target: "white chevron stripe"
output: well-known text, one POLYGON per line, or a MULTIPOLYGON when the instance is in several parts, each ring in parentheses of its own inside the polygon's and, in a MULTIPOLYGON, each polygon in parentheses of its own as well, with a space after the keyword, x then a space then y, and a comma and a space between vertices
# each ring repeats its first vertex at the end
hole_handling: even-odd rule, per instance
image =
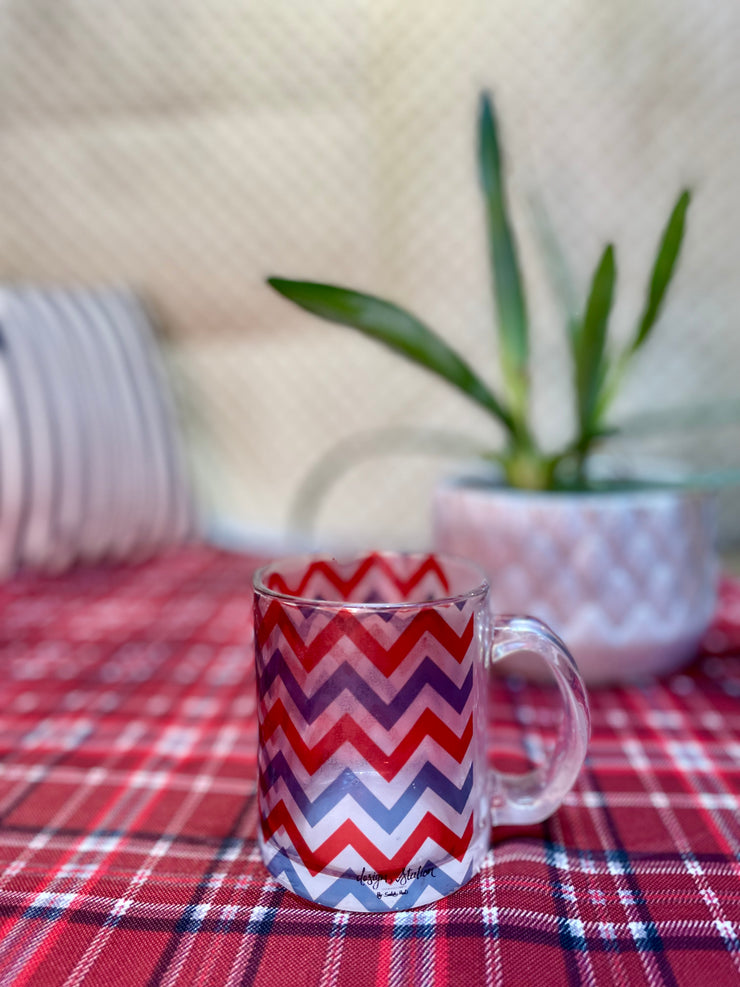
MULTIPOLYGON (((265 763, 280 751, 285 757, 294 774, 301 780, 305 792, 317 793, 339 776, 346 766, 358 776, 362 777, 368 788, 387 806, 393 805, 398 797, 398 793, 404 791, 415 778, 426 762, 433 764, 458 787, 463 783, 475 756, 473 744, 460 764, 431 739, 427 737, 396 775, 388 782, 352 748, 345 745, 338 756, 331 758, 312 775, 308 774, 293 750, 283 743, 269 744, 264 751, 265 763)), ((482 762, 480 772, 482 777, 488 771, 482 762)))
POLYGON ((311 827, 285 786, 279 783, 263 800, 261 810, 263 814, 268 814, 280 800, 284 802, 307 844, 314 850, 327 840, 346 822, 352 822, 387 856, 392 856, 408 840, 426 815, 430 813, 444 825, 459 836, 463 834, 468 823, 475 804, 480 801, 476 796, 475 786, 463 812, 459 814, 434 792, 427 790, 419 800, 403 817, 391 833, 387 832, 371 814, 367 813, 349 796, 345 797, 321 820, 311 827))
MULTIPOLYGON (((273 633, 262 651, 264 664, 268 664, 275 650, 279 649, 286 663, 305 694, 312 695, 345 663, 349 665, 381 696, 387 701, 393 698, 413 674, 426 657, 431 657, 449 679, 458 686, 462 684, 479 650, 478 643, 474 637, 470 647, 460 663, 452 659, 433 635, 425 634, 395 671, 387 677, 347 638, 342 639, 325 655, 314 669, 306 672, 286 640, 277 633, 273 633)), ((276 688, 273 682, 270 693, 276 688)))
MULTIPOLYGON (((463 880, 472 864, 474 870, 482 864, 487 851, 487 834, 474 831, 470 846, 462 861, 450 857, 429 839, 425 843, 432 843, 431 847, 424 846, 406 865, 406 869, 410 871, 425 866, 429 860, 437 871, 457 883, 463 880)), ((316 897, 347 870, 361 876, 364 867, 367 875, 372 874, 372 870, 359 854, 355 854, 351 859, 337 857, 325 871, 313 877, 291 848, 280 847, 272 840, 266 842, 259 832, 258 842, 267 865, 280 849, 287 851, 293 866, 306 887, 312 885, 317 888, 316 897)))
MULTIPOLYGON (((310 697, 316 694, 342 666, 348 666, 386 703, 391 702, 426 659, 430 658, 457 689, 462 686, 474 661, 477 647, 472 647, 460 664, 448 658, 437 643, 435 647, 420 646, 416 648, 390 678, 386 677, 362 654, 350 648, 335 648, 322 660, 317 668, 308 673, 303 670, 289 648, 282 647, 282 654, 288 668, 306 696, 310 697)), ((282 688, 282 681, 278 675, 270 684, 265 696, 271 701, 282 688)))
MULTIPOLYGON (((393 612, 390 619, 384 619, 380 614, 370 611, 361 613, 362 625, 376 640, 381 647, 387 650, 393 645, 399 636, 413 620, 414 615, 399 611, 393 612)), ((336 616, 335 611, 312 611, 306 617, 298 605, 283 604, 284 614, 288 617, 301 639, 308 647, 336 616)), ((437 608, 438 617, 442 619, 459 638, 465 631, 473 610, 470 606, 465 607, 462 612, 455 606, 437 608)), ((277 628, 271 632, 269 643, 270 647, 263 649, 267 652, 278 645, 281 633, 277 628)))
MULTIPOLYGON (((301 637, 308 642, 312 641, 323 628, 334 619, 337 613, 359 613, 363 622, 367 621, 369 630, 382 642, 387 646, 393 643, 400 630, 413 620, 419 611, 389 608, 383 612, 368 610, 353 611, 350 604, 344 612, 335 608, 306 610, 298 603, 281 601, 281 605, 290 616, 292 622, 301 633, 301 637)), ((467 619, 474 609, 473 604, 468 604, 461 611, 456 605, 439 605, 435 607, 438 616, 459 633, 466 627, 467 619)))
MULTIPOLYGON (((437 574, 432 571, 427 572, 416 581, 406 595, 399 591, 396 580, 391 578, 378 566, 373 566, 355 587, 351 589, 348 596, 341 586, 337 588, 336 580, 330 578, 320 571, 314 572, 301 594, 305 598, 324 599, 336 602, 363 602, 369 598, 380 599, 391 603, 412 601, 423 602, 431 598, 436 599, 450 595, 437 574)), ((398 572, 402 560, 394 559, 394 569, 402 578, 402 582, 408 582, 420 568, 417 562, 411 560, 407 572, 398 572)), ((334 567, 345 582, 349 582, 359 566, 347 567, 338 564, 334 567)))
MULTIPOLYGON (((311 885, 321 889, 313 896, 316 897, 340 876, 349 871, 359 876, 364 871, 370 874, 374 873, 374 868, 355 850, 350 846, 343 848, 323 869, 318 875, 312 877, 309 871, 297 858, 295 852, 289 843, 277 843, 274 839, 270 841, 268 853, 271 858, 276 850, 281 849, 290 856, 294 867, 301 875, 307 887, 311 885)), ((411 870, 425 865, 427 861, 432 861, 436 870, 446 875, 456 882, 461 882, 469 869, 472 861, 481 856, 480 845, 482 839, 473 839, 461 862, 450 856, 434 840, 427 838, 418 852, 406 865, 406 869, 411 870)), ((278 839, 283 840, 283 833, 278 839)))
MULTIPOLYGON (((386 755, 392 755, 426 710, 430 708, 428 690, 424 689, 392 728, 387 730, 373 717, 357 704, 354 697, 339 698, 311 725, 306 725, 288 697, 282 697, 283 704, 292 722, 298 729, 304 743, 310 748, 316 748, 342 717, 348 713, 366 736, 386 755)), ((458 738, 463 735, 474 706, 475 694, 473 689, 461 713, 457 714, 446 702, 438 701, 432 711, 458 738)), ((269 751, 291 746, 280 725, 264 743, 269 751)), ((355 748, 348 742, 343 750, 355 748)), ((266 707, 264 711, 265 717, 272 707, 266 707)), ((343 762, 351 755, 342 755, 343 762)))
MULTIPOLYGON (((480 697, 479 683, 474 671, 472 685, 461 713, 457 713, 447 700, 430 684, 424 684, 393 725, 388 728, 383 727, 378 720, 348 688, 342 690, 310 725, 304 718, 303 713, 283 684, 279 677, 274 681, 261 702, 264 717, 279 699, 296 724, 302 724, 301 731, 305 741, 312 746, 326 734, 341 716, 349 714, 381 747, 384 743, 382 736, 389 730, 396 738, 412 726, 427 707, 454 730, 459 722, 463 730, 472 707, 480 697)), ((390 705, 395 699, 395 693, 387 698, 383 694, 379 697, 384 705, 390 705)), ((459 686, 455 683, 456 688, 461 688, 470 671, 469 667, 459 686)), ((309 701, 316 692, 309 694, 309 701)))
MULTIPOLYGON (((415 780, 420 771, 427 762, 431 763, 458 788, 462 786, 474 761, 475 752, 472 745, 461 765, 435 745, 429 745, 435 747, 430 758, 414 754, 392 780, 387 781, 354 752, 352 758, 336 757, 329 760, 312 775, 308 773, 293 751, 280 749, 298 782, 311 801, 340 776, 346 767, 350 768, 372 794, 387 808, 393 806, 401 795, 415 780)), ((279 748, 275 748, 271 751, 260 750, 258 763, 262 772, 279 748)), ((481 754, 477 763, 475 785, 478 777, 482 780, 488 776, 487 763, 481 754)))

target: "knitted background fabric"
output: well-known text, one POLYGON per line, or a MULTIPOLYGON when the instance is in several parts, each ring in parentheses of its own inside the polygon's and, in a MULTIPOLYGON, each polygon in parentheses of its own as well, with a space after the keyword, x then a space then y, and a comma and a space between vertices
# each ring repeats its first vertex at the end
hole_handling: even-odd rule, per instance
POLYGON ((175 410, 155 336, 143 306, 132 292, 121 289, 72 289, 32 286, 0 290, 0 475, 0 572, 8 574, 24 567, 58 572, 78 561, 140 558, 166 545, 185 540, 195 529, 195 511, 175 410))

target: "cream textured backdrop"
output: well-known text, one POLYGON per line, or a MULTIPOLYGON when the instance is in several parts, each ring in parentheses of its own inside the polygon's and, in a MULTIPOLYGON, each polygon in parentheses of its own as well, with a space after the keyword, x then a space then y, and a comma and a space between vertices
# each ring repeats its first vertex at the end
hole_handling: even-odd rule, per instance
MULTIPOLYGON (((615 239, 620 279, 614 329, 623 337, 637 316, 648 262, 671 204, 684 182, 695 189, 681 271, 652 344, 622 401, 621 410, 738 396, 740 222, 740 6, 733 0, 550 0, 311 0, 7 0, 0 0, 0 258, 4 279, 71 283, 128 282, 144 291, 163 317, 202 496, 212 514, 279 531, 299 482, 319 455, 358 429, 416 423, 465 429, 494 444, 497 430, 459 397, 371 344, 299 313, 263 286, 267 273, 336 281, 386 295, 418 313, 460 347, 495 381, 495 346, 474 155, 476 99, 483 85, 493 92, 501 118, 515 214, 537 342, 537 418, 550 440, 562 435, 570 419, 561 314, 552 297, 534 230, 532 199, 544 202, 570 258, 581 293, 605 240, 615 239)), ((426 537, 428 494, 436 474, 450 463, 424 456, 379 458, 354 470, 338 485, 320 512, 319 530, 412 545, 426 537)), ((740 466, 737 426, 667 445, 702 466, 740 466)), ((738 494, 723 499, 723 529, 727 538, 740 536, 738 494)))

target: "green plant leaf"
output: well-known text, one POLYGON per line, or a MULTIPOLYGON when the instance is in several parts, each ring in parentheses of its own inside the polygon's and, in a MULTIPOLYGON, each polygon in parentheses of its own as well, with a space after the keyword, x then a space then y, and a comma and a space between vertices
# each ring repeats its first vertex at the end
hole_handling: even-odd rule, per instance
POLYGON ((488 93, 481 95, 479 122, 479 162, 480 178, 485 198, 487 228, 492 278, 494 287, 502 368, 510 403, 515 414, 523 420, 526 413, 529 348, 526 306, 515 243, 506 202, 503 171, 496 119, 492 102, 488 93))
POLYGON ((583 319, 575 334, 574 347, 577 408, 581 443, 589 443, 597 432, 598 424, 596 417, 600 394, 607 375, 606 341, 608 321, 612 305, 616 273, 613 245, 609 244, 605 249, 593 276, 583 319))
POLYGON ((574 331, 579 311, 574 275, 565 250, 558 236, 543 198, 535 192, 530 194, 529 199, 534 225, 544 263, 544 268, 555 297, 562 311, 569 333, 574 331))
POLYGON ((269 277, 267 282, 279 293, 305 310, 332 322, 351 327, 376 340, 444 379, 494 416, 511 432, 513 428, 512 418, 487 385, 461 357, 441 338, 414 316, 396 305, 373 296, 334 285, 269 277))
POLYGON ((631 349, 633 353, 643 345, 656 321, 667 290, 674 273, 684 235, 686 214, 692 193, 687 189, 682 191, 672 211, 663 233, 652 272, 649 289, 644 308, 631 349))
POLYGON ((625 348, 610 368, 609 376, 600 394, 595 416, 599 420, 603 419, 619 390, 634 355, 646 341, 657 319, 668 288, 674 274, 685 230, 685 218, 691 196, 689 190, 684 190, 679 196, 664 230, 653 267, 649 288, 644 307, 634 338, 625 348))

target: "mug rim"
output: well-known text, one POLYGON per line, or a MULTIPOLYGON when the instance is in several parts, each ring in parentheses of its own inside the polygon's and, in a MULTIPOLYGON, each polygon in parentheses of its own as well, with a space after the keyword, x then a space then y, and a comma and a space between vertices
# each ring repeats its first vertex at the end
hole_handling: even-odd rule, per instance
POLYGON ((274 560, 258 568, 251 579, 254 592, 295 606, 311 606, 337 610, 354 610, 367 613, 395 610, 419 610, 460 603, 478 597, 484 598, 490 592, 490 584, 481 567, 471 559, 444 552, 428 551, 379 550, 349 551, 345 554, 324 552, 285 556, 274 560), (372 557, 391 559, 435 559, 442 565, 455 565, 463 567, 473 576, 471 588, 463 592, 435 595, 432 599, 416 601, 401 600, 396 602, 330 600, 267 587, 265 580, 271 570, 276 571, 283 566, 290 566, 300 570, 311 564, 323 562, 344 565, 361 562, 372 557))

